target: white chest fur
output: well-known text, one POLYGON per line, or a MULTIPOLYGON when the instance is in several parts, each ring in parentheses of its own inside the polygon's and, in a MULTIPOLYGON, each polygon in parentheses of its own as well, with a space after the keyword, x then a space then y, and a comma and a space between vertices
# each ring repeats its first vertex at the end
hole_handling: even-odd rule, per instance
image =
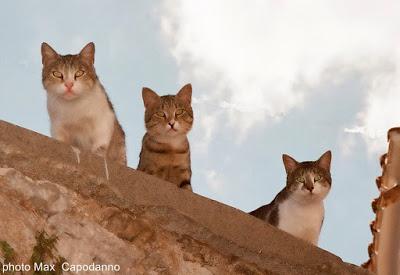
POLYGON ((321 227, 324 216, 324 206, 322 200, 315 201, 307 203, 302 203, 290 198, 280 203, 279 208, 279 219, 278 228, 287 232, 297 237, 308 241, 316 245, 318 244, 318 241, 321 227))
POLYGON ((51 133, 54 138, 77 146, 86 150, 94 151, 101 147, 107 148, 110 142, 114 128, 115 115, 108 104, 106 96, 101 87, 97 87, 92 91, 76 100, 68 101, 64 100, 49 94, 47 103, 51 124, 51 133))

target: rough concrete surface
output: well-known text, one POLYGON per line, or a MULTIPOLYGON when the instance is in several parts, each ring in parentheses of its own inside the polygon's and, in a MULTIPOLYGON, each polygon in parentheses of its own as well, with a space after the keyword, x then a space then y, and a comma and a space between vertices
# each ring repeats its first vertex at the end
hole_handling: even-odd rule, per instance
MULTIPOLYGON (((0 241, 6 241, 16 252, 16 262, 29 263, 37 232, 44 230, 49 234, 58 236, 57 253, 73 264, 119 264, 121 269, 117 274, 348 274, 370 274, 366 270, 343 262, 339 257, 287 234, 239 210, 178 188, 171 184, 127 167, 109 162, 110 180, 105 179, 102 159, 89 153, 81 153, 79 165, 71 147, 39 134, 0 120, 0 241)), ((95 274, 116 274, 109 272, 95 272, 95 274)))

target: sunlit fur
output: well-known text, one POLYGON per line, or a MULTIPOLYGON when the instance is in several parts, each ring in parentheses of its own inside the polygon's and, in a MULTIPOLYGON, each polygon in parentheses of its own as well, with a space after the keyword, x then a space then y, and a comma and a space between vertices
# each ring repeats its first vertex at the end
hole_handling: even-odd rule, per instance
POLYGON ((323 200, 327 195, 330 189, 331 183, 331 178, 330 173, 316 164, 316 162, 300 162, 294 170, 287 175, 287 188, 292 194, 293 198, 300 201, 319 200, 323 200))
POLYGON ((187 138, 187 133, 191 130, 193 122, 193 111, 191 105, 191 95, 192 89, 190 84, 183 87, 176 95, 159 96, 153 91, 148 88, 143 88, 143 97, 145 108, 145 126, 147 131, 143 138, 138 169, 145 172, 176 184, 179 187, 191 189, 190 181, 191 179, 190 154, 189 142, 187 138))
POLYGON ((65 55, 63 56, 56 54, 49 53, 50 49, 46 49, 48 56, 44 56, 44 64, 42 74, 42 79, 43 85, 47 92, 53 96, 61 97, 66 100, 73 100, 92 92, 96 84, 98 84, 98 79, 94 67, 87 58, 78 54, 76 55, 65 55), (76 78, 76 74, 81 71, 84 74, 76 78), (70 91, 67 86, 65 85, 72 84, 72 88, 70 91), (60 78, 53 75, 58 73, 62 74, 60 78))
POLYGON ((145 115, 145 126, 148 134, 158 140, 169 140, 173 142, 175 137, 184 136, 191 130, 193 122, 193 112, 192 107, 175 96, 171 95, 167 95, 159 97, 159 102, 146 108, 145 115), (181 114, 177 114, 178 109, 179 110, 184 112, 181 114), (169 123, 174 123, 172 128, 169 123))
POLYGON ((330 172, 331 152, 327 151, 316 161, 311 161, 299 162, 287 155, 283 155, 283 160, 287 174, 287 179, 286 186, 278 194, 271 203, 260 207, 249 213, 297 237, 317 245, 321 228, 324 218, 324 206, 323 201, 329 192, 331 187, 331 177, 330 172))
POLYGON ((83 48, 79 54, 71 55, 60 55, 47 44, 43 43, 41 47, 43 68, 42 73, 42 79, 43 85, 47 92, 47 105, 51 123, 51 131, 52 137, 82 150, 87 150, 121 163, 126 165, 125 138, 124 133, 120 125, 117 120, 115 113, 105 91, 96 74, 94 66, 94 44, 90 43, 83 48))

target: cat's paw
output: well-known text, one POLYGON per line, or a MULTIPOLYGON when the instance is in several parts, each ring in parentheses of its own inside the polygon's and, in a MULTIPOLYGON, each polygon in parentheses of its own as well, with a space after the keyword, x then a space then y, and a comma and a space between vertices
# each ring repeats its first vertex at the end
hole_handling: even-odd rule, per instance
POLYGON ((81 153, 79 149, 79 148, 72 146, 71 145, 72 150, 75 154, 77 161, 78 164, 80 164, 80 153, 81 153))
POLYGON ((188 190, 193 191, 192 188, 190 181, 186 180, 184 182, 183 180, 179 186, 179 188, 180 188, 188 190))
POLYGON ((107 152, 107 147, 106 145, 103 145, 95 147, 95 150, 94 148, 93 153, 100 156, 105 157, 107 152))

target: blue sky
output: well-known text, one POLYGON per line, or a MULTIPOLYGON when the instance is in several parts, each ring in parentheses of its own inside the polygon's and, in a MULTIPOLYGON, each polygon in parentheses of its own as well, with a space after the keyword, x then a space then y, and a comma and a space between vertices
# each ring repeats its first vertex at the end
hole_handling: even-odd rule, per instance
POLYGON ((62 54, 79 52, 86 43, 92 41, 96 44, 96 70, 112 101, 127 136, 129 166, 136 167, 144 130, 141 88, 145 85, 162 94, 177 92, 182 85, 192 82, 195 123, 190 136, 192 151, 193 188, 195 192, 245 211, 250 211, 270 201, 285 184, 285 175, 281 155, 287 152, 299 161, 316 159, 329 148, 333 153, 332 173, 333 185, 326 202, 326 216, 319 245, 352 263, 360 264, 367 259, 367 246, 371 239, 369 224, 373 217, 369 202, 376 196, 375 177, 380 174, 378 158, 386 149, 385 133, 389 127, 398 126, 400 118, 400 69, 400 4, 395 1, 301 1, 190 1, 184 0, 148 1, 13 1, 3 1, 0 11, 0 76, 0 118, 49 136, 49 124, 46 106, 46 95, 41 84, 41 68, 40 43, 45 41, 62 54))

